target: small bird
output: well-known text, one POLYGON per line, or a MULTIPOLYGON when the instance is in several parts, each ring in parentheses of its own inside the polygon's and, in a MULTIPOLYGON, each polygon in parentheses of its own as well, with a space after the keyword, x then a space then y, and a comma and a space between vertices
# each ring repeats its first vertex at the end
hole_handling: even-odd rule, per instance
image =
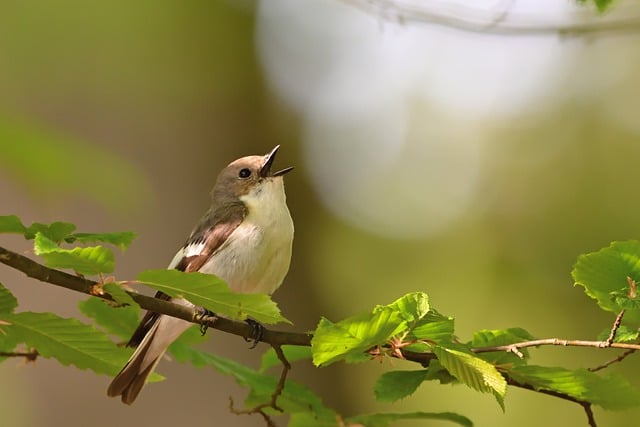
MULTIPOLYGON (((231 290, 242 293, 254 293, 271 294, 280 286, 289 269, 294 231, 293 222, 286 204, 283 175, 294 168, 288 167, 272 174, 271 170, 279 145, 265 156, 248 156, 235 160, 222 170, 218 176, 211 194, 212 200, 211 207, 195 227, 184 245, 176 254, 168 268, 184 271, 214 274, 227 282, 231 290)), ((152 312, 147 312, 126 346, 136 347, 136 351, 111 383, 106 394, 110 396, 120 396, 123 403, 132 404, 143 387, 148 376, 154 370, 170 344, 193 324, 184 320, 152 312)), ((180 298, 172 298, 159 291, 155 297, 192 307, 192 303, 180 298)))

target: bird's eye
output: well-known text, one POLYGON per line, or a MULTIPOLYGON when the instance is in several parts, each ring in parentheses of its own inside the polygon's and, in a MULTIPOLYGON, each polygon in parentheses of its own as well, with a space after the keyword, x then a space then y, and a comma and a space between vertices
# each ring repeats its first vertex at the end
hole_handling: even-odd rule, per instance
POLYGON ((245 179, 243 178, 247 178, 252 175, 250 169, 246 168, 244 168, 239 171, 239 177, 245 179))

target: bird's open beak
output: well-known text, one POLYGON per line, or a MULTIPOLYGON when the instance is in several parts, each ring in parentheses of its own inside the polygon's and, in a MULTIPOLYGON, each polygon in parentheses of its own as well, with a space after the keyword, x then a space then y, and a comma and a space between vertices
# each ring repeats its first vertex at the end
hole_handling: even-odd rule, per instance
POLYGON ((293 170, 293 167, 288 167, 277 172, 271 174, 271 167, 274 161, 277 152, 280 146, 278 145, 269 153, 265 156, 266 160, 264 164, 260 170, 260 175, 262 178, 280 176, 285 174, 293 170))

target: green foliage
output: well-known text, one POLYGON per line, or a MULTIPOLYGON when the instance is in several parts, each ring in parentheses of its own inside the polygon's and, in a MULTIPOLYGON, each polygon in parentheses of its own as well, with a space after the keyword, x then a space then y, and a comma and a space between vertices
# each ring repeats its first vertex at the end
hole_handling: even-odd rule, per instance
POLYGON ((614 410, 626 409, 640 404, 640 394, 623 378, 617 375, 602 377, 595 373, 584 369, 570 370, 558 367, 526 366, 519 366, 510 371, 510 376, 516 381, 522 384, 527 384, 538 390, 546 390, 566 394, 580 401, 589 402, 600 406, 605 409, 614 410))
POLYGON ((68 243, 80 242, 81 243, 97 243, 99 242, 108 243, 118 247, 123 251, 128 248, 136 237, 136 233, 125 231, 127 232, 99 233, 76 233, 65 236, 65 241, 68 243))
MULTIPOLYGON (((625 325, 621 325, 616 331, 616 334, 614 338, 614 342, 633 342, 637 341, 640 335, 640 331, 637 329, 632 329, 625 325)), ((606 341, 611 333, 611 329, 605 329, 598 335, 597 340, 602 341, 606 341)))
POLYGON ((390 402, 394 402, 411 395, 415 392, 422 382, 426 380, 429 374, 429 370, 425 369, 421 370, 401 371, 392 371, 382 374, 377 381, 374 387, 374 393, 377 400, 390 402))
POLYGON ((416 292, 404 296, 389 305, 375 307, 372 313, 365 313, 348 318, 334 324, 327 319, 322 318, 314 333, 312 341, 313 362, 317 366, 330 364, 340 360, 347 359, 351 361, 365 361, 367 357, 363 356, 364 352, 375 346, 383 344, 394 336, 404 332, 408 334, 430 322, 425 319, 429 311, 428 297, 424 293, 416 292))
POLYGON ((135 301, 119 284, 115 283, 105 283, 103 286, 103 290, 109 294, 113 298, 115 302, 121 305, 137 307, 139 308, 139 305, 135 301))
POLYGON ((503 400, 507 389, 507 384, 505 379, 497 370, 495 366, 472 354, 456 349, 439 346, 434 346, 433 351, 444 368, 461 382, 474 389, 483 392, 492 392, 500 405, 504 408, 503 400))
POLYGON ((20 337, 20 341, 31 347, 35 348, 42 357, 54 358, 64 365, 73 365, 81 369, 89 369, 100 374, 115 375, 121 368, 126 361, 130 352, 119 348, 103 333, 88 325, 84 324, 73 318, 62 318, 52 313, 19 312, 21 313, 5 313, 0 315, 0 320, 8 324, 1 327, 20 337))
MULTIPOLYGON (((290 363, 306 359, 312 359, 312 354, 311 349, 307 347, 287 345, 283 345, 281 348, 286 358, 290 363)), ((281 363, 272 347, 262 355, 261 361, 260 372, 263 372, 272 367, 281 365, 281 363)))
POLYGON ((596 300, 599 306, 605 310, 617 313, 626 308, 625 321, 640 322, 640 311, 634 302, 637 298, 635 284, 640 278, 640 241, 625 241, 623 242, 613 242, 607 247, 596 252, 580 255, 572 271, 572 276, 576 284, 583 286, 587 295, 596 300))
POLYGON ((291 323, 281 315, 279 309, 269 296, 261 294, 241 294, 232 292, 224 281, 213 275, 194 272, 186 273, 175 270, 148 270, 139 274, 137 278, 139 282, 161 291, 173 297, 182 297, 196 305, 204 307, 216 313, 235 319, 243 320, 250 317, 262 323, 271 324, 279 322, 291 323))
MULTIPOLYGON (((310 348, 284 345, 282 349, 289 363, 310 358, 317 367, 339 362, 358 362, 389 357, 401 358, 408 357, 423 364, 421 369, 389 371, 381 375, 373 388, 376 400, 392 403, 411 396, 424 381, 436 380, 443 384, 460 383, 478 391, 493 394, 503 409, 508 383, 615 410, 625 409, 640 404, 640 394, 624 378, 615 375, 603 376, 585 369, 570 369, 527 365, 530 355, 526 349, 519 350, 523 358, 509 351, 509 345, 535 339, 528 331, 517 327, 498 330, 479 329, 465 345, 455 337, 454 318, 440 314, 422 291, 402 296, 390 304, 376 306, 370 311, 335 322, 322 318, 314 332, 310 348)), ((93 297, 79 303, 79 310, 92 320, 98 328, 49 313, 17 312, 18 300, 0 283, 0 352, 11 352, 22 344, 37 350, 39 355, 57 359, 60 363, 111 375, 119 371, 132 350, 117 347, 107 333, 126 341, 138 324, 141 309, 119 282, 107 282, 101 288, 115 301, 107 301, 93 297)), ((640 305, 636 282, 640 277, 640 241, 614 242, 600 251, 580 256, 572 272, 575 282, 605 310, 616 313, 625 310, 624 323, 616 331, 615 342, 638 342, 638 327, 629 323, 640 321, 640 305)), ((0 216, 0 233, 17 233, 34 240, 34 250, 50 267, 71 269, 83 274, 107 273, 114 269, 113 253, 101 246, 63 248, 64 243, 106 243, 126 249, 134 237, 134 233, 75 233, 75 225, 63 222, 25 226, 17 216, 0 216)), ((213 275, 165 270, 151 270, 140 273, 137 280, 173 297, 183 297, 195 304, 235 319, 252 318, 264 323, 286 321, 268 295, 233 294, 222 280, 213 275)), ((472 423, 463 416, 450 413, 380 413, 345 417, 325 406, 319 396, 301 384, 288 380, 276 403, 290 416, 289 426, 300 427, 356 425, 385 426, 400 420, 441 420, 468 426, 472 423)), ((234 379, 249 391, 245 404, 248 408, 269 402, 278 382, 279 377, 264 372, 282 365, 272 348, 264 353, 259 371, 196 348, 206 339, 194 324, 168 348, 175 360, 201 368, 210 366, 234 379)), ((608 327, 599 338, 604 342, 611 331, 608 327)), ((160 377, 155 373, 149 380, 154 381, 160 377)))
POLYGON ((45 259, 46 265, 53 268, 68 268, 85 275, 90 275, 113 272, 114 266, 114 257, 112 251, 101 246, 77 247, 70 249, 65 249, 59 246, 61 242, 74 243, 102 242, 111 244, 125 250, 132 242, 135 237, 135 233, 129 232, 99 233, 74 233, 76 226, 70 223, 57 221, 47 224, 35 222, 27 228, 18 217, 14 215, 0 216, 0 233, 12 233, 21 234, 28 240, 34 239, 34 252, 45 259))
POLYGON ((136 305, 114 307, 111 303, 96 297, 91 297, 88 299, 80 302, 78 305, 80 312, 94 321, 107 332, 123 339, 128 339, 139 323, 139 318, 140 308, 136 305))
POLYGON ((411 412, 413 413, 394 413, 363 415, 350 418, 347 421, 369 427, 386 427, 395 421, 404 420, 434 420, 449 421, 465 427, 470 427, 474 424, 467 418, 458 414, 446 412, 442 413, 411 412))
POLYGON ((0 283, 0 313, 12 313, 18 305, 17 299, 15 297, 11 292, 0 283))
POLYGON ((87 247, 82 248, 78 247, 71 249, 64 249, 60 247, 54 242, 39 232, 37 231, 34 242, 34 251, 36 255, 40 256, 44 259, 47 266, 54 268, 59 268, 72 269, 77 272, 84 275, 92 275, 102 273, 109 273, 113 271, 114 267, 114 257, 111 251, 101 246, 87 247))
MULTIPOLYGON (((528 332, 521 328, 511 328, 504 330, 481 330, 474 333, 471 345, 473 347, 487 347, 502 346, 524 341, 532 340, 536 339, 528 332)), ((511 352, 500 351, 483 353, 477 354, 477 356, 495 365, 518 365, 525 364, 529 354, 527 349, 522 349, 521 352, 526 358, 522 359, 515 354, 511 352)))

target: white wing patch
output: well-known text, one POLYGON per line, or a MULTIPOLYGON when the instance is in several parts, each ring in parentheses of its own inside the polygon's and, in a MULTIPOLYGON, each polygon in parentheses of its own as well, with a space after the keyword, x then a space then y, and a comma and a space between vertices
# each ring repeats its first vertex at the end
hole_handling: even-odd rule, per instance
POLYGON ((169 265, 167 269, 172 269, 176 267, 180 262, 183 258, 187 257, 200 255, 205 246, 205 240, 199 240, 201 241, 196 241, 189 244, 180 249, 176 254, 169 265))

